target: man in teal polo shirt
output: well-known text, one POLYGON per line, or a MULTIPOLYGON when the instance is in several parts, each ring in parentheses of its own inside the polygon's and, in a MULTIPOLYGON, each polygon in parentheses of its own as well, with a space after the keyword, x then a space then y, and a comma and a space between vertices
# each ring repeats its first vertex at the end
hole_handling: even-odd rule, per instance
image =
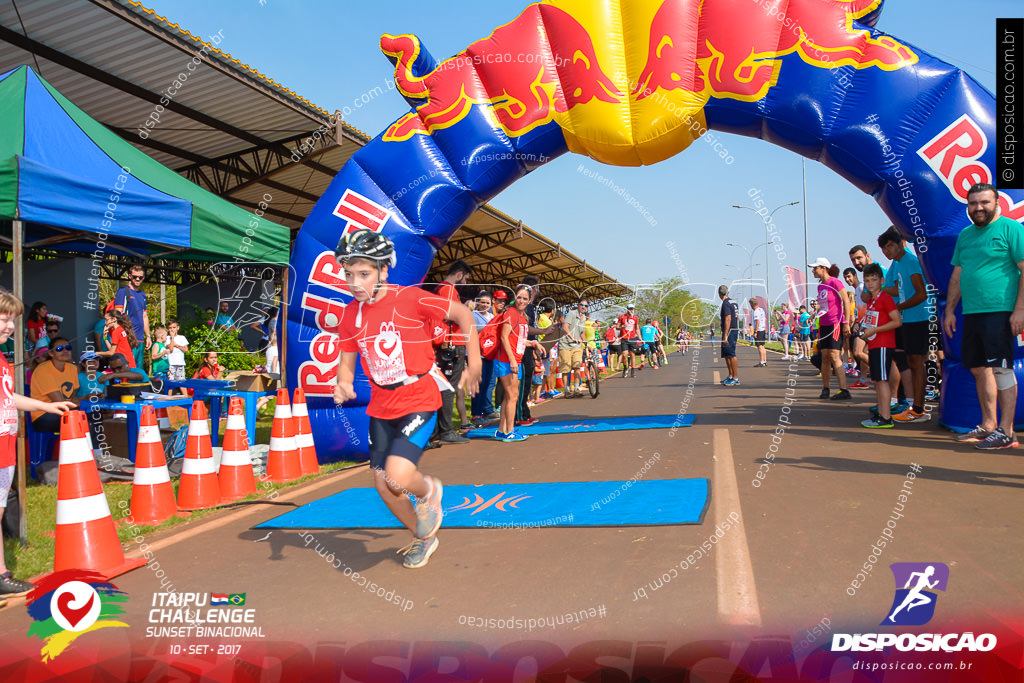
POLYGON ((920 422, 929 420, 931 415, 924 410, 926 378, 925 360, 930 346, 934 348, 938 343, 930 344, 932 336, 938 336, 937 323, 932 325, 929 321, 935 308, 934 297, 928 295, 926 282, 918 257, 906 249, 904 240, 893 225, 878 237, 878 243, 884 254, 892 263, 885 277, 884 291, 894 298, 902 319, 902 348, 906 352, 911 378, 910 385, 904 388, 914 403, 902 411, 891 416, 896 422, 920 422))
POLYGON ((1014 337, 1024 332, 1024 256, 1024 227, 1019 222, 1000 216, 997 191, 991 184, 974 184, 967 193, 967 210, 972 223, 959 234, 951 263, 955 267, 950 280, 943 327, 950 338, 956 330, 955 308, 962 296, 964 325, 961 347, 961 362, 975 377, 982 415, 982 424, 956 439, 963 442, 976 442, 975 447, 983 450, 1016 447, 1018 443, 1013 430, 1017 393, 1016 379, 1013 371, 1014 337), (997 405, 1002 413, 997 423, 997 405))

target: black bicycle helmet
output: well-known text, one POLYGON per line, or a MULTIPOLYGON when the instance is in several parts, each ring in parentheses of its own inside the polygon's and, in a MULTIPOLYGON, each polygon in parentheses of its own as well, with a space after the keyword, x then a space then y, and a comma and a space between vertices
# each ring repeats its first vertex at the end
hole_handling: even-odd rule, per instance
POLYGON ((341 263, 351 258, 364 258, 387 263, 390 267, 395 268, 397 261, 394 244, 382 234, 368 229, 359 229, 342 235, 335 252, 336 259, 341 263))

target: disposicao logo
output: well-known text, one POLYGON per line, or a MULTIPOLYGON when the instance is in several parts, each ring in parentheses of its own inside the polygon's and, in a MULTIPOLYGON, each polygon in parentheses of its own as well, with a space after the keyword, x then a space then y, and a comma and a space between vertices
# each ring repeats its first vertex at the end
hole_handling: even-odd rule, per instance
MULTIPOLYGON (((895 582, 895 593, 893 602, 880 626, 918 626, 926 624, 933 618, 938 598, 936 590, 946 592, 949 578, 949 567, 943 563, 928 562, 924 563, 895 563, 890 566, 895 582)), ((852 651, 856 652, 881 651, 888 647, 894 647, 899 651, 942 651, 946 652, 975 651, 990 651, 996 646, 997 640, 994 634, 986 633, 975 636, 972 632, 943 634, 929 633, 862 633, 856 634, 834 633, 831 651, 852 651)))
POLYGON ((73 569, 55 573, 45 578, 28 594, 27 611, 34 621, 29 628, 27 636, 41 638, 44 642, 41 652, 43 663, 56 658, 79 637, 89 632, 108 627, 129 627, 126 623, 111 618, 124 612, 122 604, 128 599, 128 595, 96 573, 73 569))
POLYGON ((949 569, 947 565, 940 563, 895 563, 889 566, 896 582, 895 596, 887 617, 879 625, 924 625, 933 618, 938 596, 933 590, 945 591, 948 583, 949 569))

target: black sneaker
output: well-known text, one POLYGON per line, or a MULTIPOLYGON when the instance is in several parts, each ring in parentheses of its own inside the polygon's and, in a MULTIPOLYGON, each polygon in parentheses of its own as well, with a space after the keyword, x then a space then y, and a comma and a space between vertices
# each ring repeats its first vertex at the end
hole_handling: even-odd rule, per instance
POLYGON ((849 400, 852 398, 851 395, 847 389, 840 389, 836 394, 831 397, 831 400, 849 400))
POLYGON ((1011 448, 1017 448, 1019 444, 1015 436, 1008 436, 1001 427, 997 427, 997 429, 989 434, 986 438, 976 443, 974 447, 981 450, 989 450, 1011 448))
POLYGON ((819 399, 828 399, 830 395, 830 389, 826 387, 822 389, 821 393, 819 395, 819 399))
POLYGON ((894 421, 890 418, 886 419, 877 415, 869 419, 861 421, 861 425, 866 428, 876 429, 883 428, 894 428, 894 421))
POLYGON ((13 578, 12 572, 9 570, 0 575, 0 595, 7 597, 18 596, 26 594, 33 590, 35 586, 31 583, 13 578))
POLYGON ((456 444, 469 443, 471 440, 452 431, 451 433, 441 434, 438 440, 442 444, 456 444))
POLYGON ((967 442, 973 443, 981 441, 987 438, 992 433, 979 425, 969 432, 956 436, 955 440, 962 443, 967 442))

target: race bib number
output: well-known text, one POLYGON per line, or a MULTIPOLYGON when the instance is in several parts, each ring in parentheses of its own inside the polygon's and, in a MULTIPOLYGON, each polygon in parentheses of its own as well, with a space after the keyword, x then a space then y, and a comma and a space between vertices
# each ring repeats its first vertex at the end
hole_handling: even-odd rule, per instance
POLYGON ((528 325, 524 324, 520 324, 518 327, 518 338, 516 352, 515 352, 517 356, 521 356, 525 351, 526 345, 527 343, 528 325))
POLYGON ((393 322, 382 322, 379 333, 375 336, 359 339, 358 343, 373 381, 378 385, 388 385, 404 381, 408 376, 406 369, 404 352, 400 332, 396 330, 393 322))
POLYGON ((878 326, 879 316, 879 312, 874 310, 868 310, 865 317, 865 326, 873 328, 878 326))

